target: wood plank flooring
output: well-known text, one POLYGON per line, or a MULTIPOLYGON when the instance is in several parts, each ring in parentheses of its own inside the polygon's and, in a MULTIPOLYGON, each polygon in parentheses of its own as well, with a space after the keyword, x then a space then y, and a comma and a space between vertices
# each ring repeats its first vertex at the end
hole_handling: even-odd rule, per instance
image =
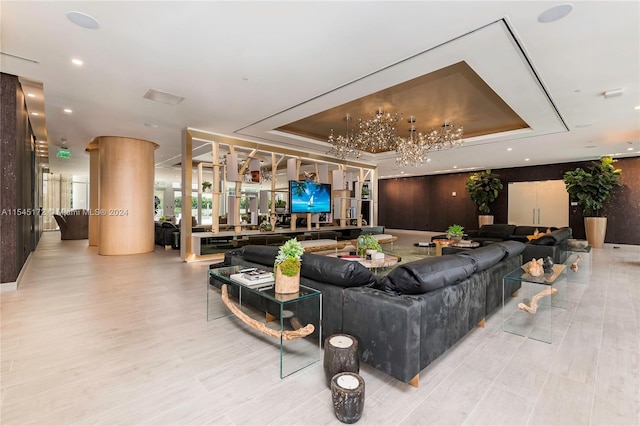
MULTIPOLYGON (((206 322, 206 263, 181 263, 176 252, 158 248, 154 253, 131 256, 98 256, 95 249, 87 247, 87 241, 61 241, 58 232, 45 233, 17 291, 1 291, 0 360, 0 425, 65 425, 69 424, 150 425, 199 424, 242 425, 304 425, 339 424, 332 411, 330 391, 326 388, 321 362, 281 380, 279 376, 278 342, 260 336, 232 317, 206 322)), ((552 345, 502 332, 500 310, 487 319, 485 328, 470 333, 420 374, 420 389, 415 389, 363 364, 361 371, 366 383, 366 404, 360 424, 473 424, 640 425, 640 246, 607 247, 593 252, 593 269, 589 284, 569 283, 567 291, 568 309, 555 311, 552 345)), ((404 248, 429 239, 430 233, 391 231, 400 238, 393 245, 404 248)))

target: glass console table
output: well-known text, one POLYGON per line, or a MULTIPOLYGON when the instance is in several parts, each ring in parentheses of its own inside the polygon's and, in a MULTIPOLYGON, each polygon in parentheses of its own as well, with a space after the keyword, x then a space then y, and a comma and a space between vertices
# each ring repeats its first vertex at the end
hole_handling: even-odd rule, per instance
POLYGON ((553 265, 553 273, 545 274, 538 277, 531 276, 526 270, 526 265, 503 277, 503 331, 548 343, 552 343, 553 319, 553 308, 567 309, 567 303, 565 298, 567 282, 565 270, 565 265, 553 265), (512 290, 517 282, 521 285, 520 289, 514 292, 512 290))
MULTIPOLYGON (((248 267, 239 265, 210 269, 207 276, 207 321, 234 315, 244 321, 241 317, 251 313, 264 312, 265 324, 276 320, 279 326, 274 329, 260 323, 260 328, 269 328, 269 333, 278 335, 280 354, 280 377, 283 378, 320 360, 321 352, 322 296, 320 291, 301 285, 298 294, 277 294, 273 286, 258 288, 251 288, 230 278, 235 274, 248 267), (222 292, 227 292, 230 302, 236 302, 241 308, 245 305, 240 314, 233 313, 221 300, 222 292), (303 328, 313 330, 309 335, 291 339, 294 332, 303 328)), ((258 322, 253 317, 250 321, 258 322)))

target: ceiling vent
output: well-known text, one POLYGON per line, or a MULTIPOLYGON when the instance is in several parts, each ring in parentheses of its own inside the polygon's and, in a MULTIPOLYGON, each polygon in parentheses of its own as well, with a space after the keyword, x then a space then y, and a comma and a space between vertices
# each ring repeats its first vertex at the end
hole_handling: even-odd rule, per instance
POLYGON ((176 105, 183 101, 186 98, 163 92, 152 89, 149 89, 143 97, 147 99, 166 104, 171 105, 176 105))

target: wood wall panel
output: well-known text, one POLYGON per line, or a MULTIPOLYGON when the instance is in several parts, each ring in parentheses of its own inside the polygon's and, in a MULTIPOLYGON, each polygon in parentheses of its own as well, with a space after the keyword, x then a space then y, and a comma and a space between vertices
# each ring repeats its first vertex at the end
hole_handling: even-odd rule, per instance
MULTIPOLYGON (((391 229, 402 229, 425 230, 441 232, 454 223, 460 224, 469 230, 478 229, 477 209, 464 188, 470 173, 451 174, 384 179, 379 180, 379 224, 391 229), (417 198, 415 202, 407 201, 413 197, 417 198), (452 192, 456 192, 456 196, 452 197, 452 192)), ((608 211, 607 243, 632 244, 640 244, 640 157, 620 158, 616 166, 622 169, 622 187, 617 191, 608 211)), ((513 168, 495 169, 495 173, 499 174, 504 186, 497 200, 492 206, 495 223, 506 223, 508 210, 508 182, 514 182, 562 179, 565 172, 580 167, 587 167, 592 163, 588 161, 513 168)), ((569 222, 575 238, 585 238, 583 216, 577 207, 571 205, 569 213, 569 222)))

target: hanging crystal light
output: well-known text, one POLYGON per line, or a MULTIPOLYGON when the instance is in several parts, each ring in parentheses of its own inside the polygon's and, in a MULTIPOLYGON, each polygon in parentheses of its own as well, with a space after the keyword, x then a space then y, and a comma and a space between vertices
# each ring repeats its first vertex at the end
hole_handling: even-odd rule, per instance
POLYGON ((425 136, 429 151, 438 151, 458 147, 463 144, 463 126, 452 124, 454 123, 444 123, 439 130, 433 129, 425 136))
POLYGON ((414 124, 416 120, 412 115, 408 120, 410 124, 409 133, 409 137, 405 138, 398 138, 396 144, 396 150, 397 154, 396 163, 402 166, 416 166, 423 164, 427 161, 428 148, 424 136, 420 133, 416 134, 416 128, 414 124))
POLYGON ((357 136, 357 144, 361 149, 365 149, 374 153, 387 151, 396 149, 397 140, 395 124, 403 117, 398 113, 389 113, 379 109, 376 113, 372 114, 371 118, 367 120, 359 119, 359 132, 357 136))
POLYGON ((354 158, 357 159, 361 157, 361 151, 359 148, 356 137, 353 131, 349 129, 349 125, 351 118, 348 113, 344 118, 346 125, 346 131, 345 136, 339 135, 335 137, 332 129, 327 141, 332 144, 332 148, 326 153, 340 159, 354 158))

